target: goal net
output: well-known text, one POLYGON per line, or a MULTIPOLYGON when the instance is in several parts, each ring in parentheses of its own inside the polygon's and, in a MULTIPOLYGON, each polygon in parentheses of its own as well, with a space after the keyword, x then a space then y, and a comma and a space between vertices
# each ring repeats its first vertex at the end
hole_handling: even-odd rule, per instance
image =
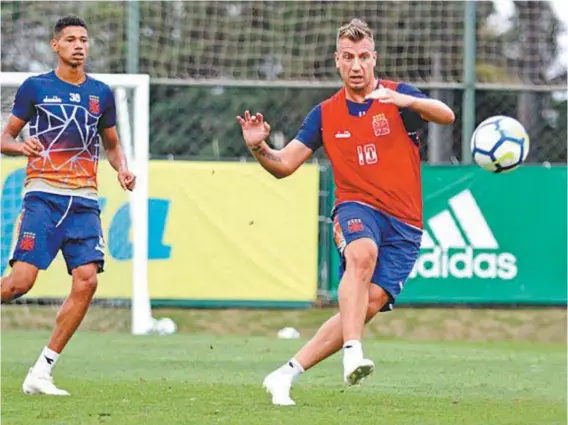
MULTIPOLYGON (((98 289, 90 312, 85 319, 83 329, 108 330, 129 330, 135 334, 144 334, 152 331, 152 322, 147 274, 148 214, 149 96, 149 76, 143 75, 92 74, 92 76, 106 83, 114 90, 117 109, 117 126, 129 166, 137 176, 137 190, 127 194, 121 190, 116 180, 116 173, 106 162, 102 148, 99 166, 99 202, 106 246, 105 253, 106 271, 99 278, 98 289), (122 287, 110 287, 105 284, 105 273, 120 273, 124 283, 122 287)), ((2 308, 3 328, 15 320, 20 326, 24 321, 32 328, 52 328, 55 318, 55 311, 61 304, 71 289, 71 278, 67 273, 62 257, 59 253, 47 272, 41 272, 34 288, 22 298, 2 308)), ((3 277, 10 273, 9 261, 17 236, 17 221, 21 210, 26 159, 2 156, 0 164, 1 188, 0 209, 1 219, 0 271, 3 277)), ((23 73, 0 73, 2 96, 1 100, 2 128, 10 113, 16 91, 26 78, 35 74, 23 73)), ((48 125, 62 129, 70 123, 53 118, 48 125)), ((30 134, 27 125, 20 135, 21 141, 30 134)))

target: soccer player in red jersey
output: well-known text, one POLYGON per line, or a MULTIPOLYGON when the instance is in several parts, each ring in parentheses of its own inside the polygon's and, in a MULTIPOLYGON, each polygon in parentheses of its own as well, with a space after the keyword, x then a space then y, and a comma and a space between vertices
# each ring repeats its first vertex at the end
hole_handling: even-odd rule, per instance
POLYGON ((271 129, 261 114, 238 116, 245 142, 262 167, 277 178, 284 178, 295 172, 319 147, 323 146, 331 162, 336 186, 336 202, 332 214, 335 243, 342 259, 339 290, 339 313, 324 323, 313 338, 291 359, 266 377, 263 384, 272 396, 272 403, 278 405, 294 405, 290 392, 292 384, 302 373, 343 348, 344 382, 353 386, 373 372, 374 363, 364 357, 361 343, 364 324, 381 311, 390 311, 418 257, 422 233, 422 203, 419 146, 419 132, 425 121, 449 126, 454 120, 454 112, 442 102, 429 98, 414 86, 376 78, 374 71, 377 56, 372 32, 364 22, 355 19, 338 29, 335 62, 345 86, 337 93, 317 106, 309 113, 296 137, 282 150, 271 149, 265 142, 271 129))

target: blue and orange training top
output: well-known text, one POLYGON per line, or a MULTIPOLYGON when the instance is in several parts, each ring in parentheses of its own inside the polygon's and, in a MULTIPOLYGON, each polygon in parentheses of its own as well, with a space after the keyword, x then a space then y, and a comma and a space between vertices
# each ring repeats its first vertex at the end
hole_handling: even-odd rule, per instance
POLYGON ((113 93, 109 86, 88 76, 82 84, 74 85, 60 80, 53 70, 48 73, 28 78, 20 87, 17 92, 12 112, 16 117, 29 123, 30 135, 38 138, 44 148, 40 157, 29 157, 27 166, 26 191, 36 190, 58 194, 82 196, 97 199, 97 173, 100 144, 100 130, 116 126, 116 111, 113 93))

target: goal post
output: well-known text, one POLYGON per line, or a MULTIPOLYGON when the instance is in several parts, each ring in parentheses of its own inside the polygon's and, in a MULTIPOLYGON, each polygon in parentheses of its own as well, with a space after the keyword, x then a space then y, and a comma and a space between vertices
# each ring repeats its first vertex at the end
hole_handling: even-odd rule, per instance
MULTIPOLYGON (((131 322, 130 327, 132 334, 139 335, 151 332, 153 323, 148 285, 148 174, 149 152, 149 90, 150 80, 147 74, 95 74, 88 75, 110 86, 114 90, 117 112, 117 118, 121 141, 130 168, 137 176, 136 188, 129 196, 130 216, 132 227, 132 283, 131 306, 131 322)), ((0 85, 2 89, 9 88, 16 89, 28 78, 38 73, 0 72, 0 85)), ((2 111, 3 115, 9 112, 3 106, 2 111)), ((5 98, 5 91, 1 97, 5 98)), ((14 101, 11 97, 10 104, 14 101)))

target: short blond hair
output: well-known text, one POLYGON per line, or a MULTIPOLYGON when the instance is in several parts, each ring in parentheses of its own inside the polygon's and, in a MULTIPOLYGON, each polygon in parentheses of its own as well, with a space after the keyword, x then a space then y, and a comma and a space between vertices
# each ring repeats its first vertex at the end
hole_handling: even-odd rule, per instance
POLYGON ((341 38, 346 38, 354 42, 357 42, 367 38, 374 42, 373 32, 369 27, 367 23, 359 19, 352 19, 349 23, 342 26, 338 29, 337 33, 336 46, 339 51, 339 42, 341 38))

